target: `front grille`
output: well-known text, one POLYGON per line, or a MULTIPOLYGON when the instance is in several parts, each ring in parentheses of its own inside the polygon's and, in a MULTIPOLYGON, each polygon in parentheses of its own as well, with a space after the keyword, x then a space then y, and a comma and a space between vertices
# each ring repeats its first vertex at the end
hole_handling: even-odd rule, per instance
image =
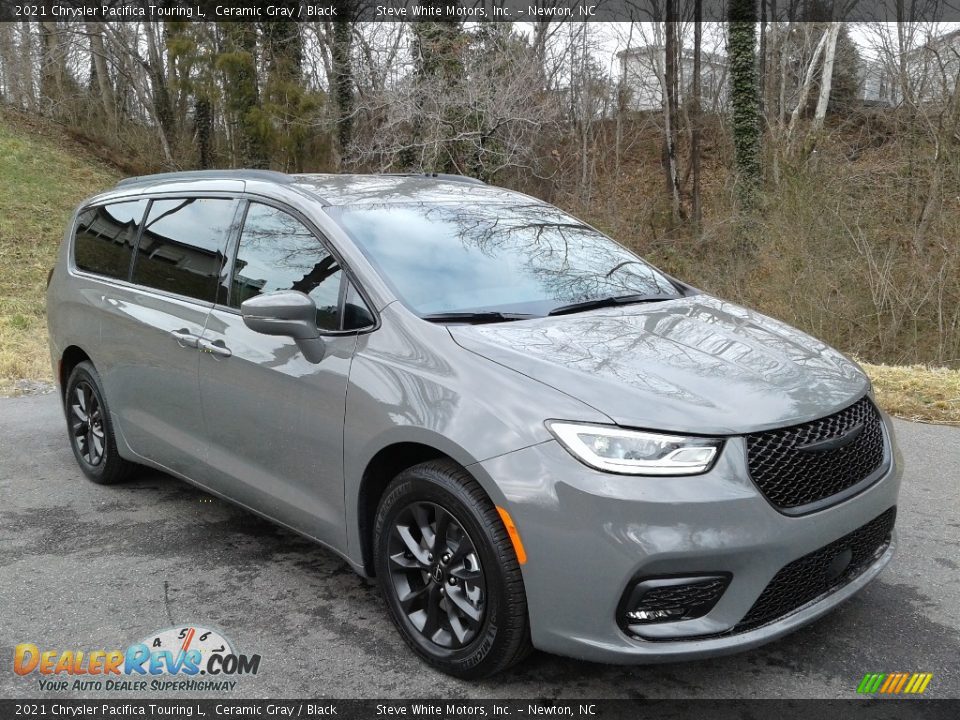
POLYGON ((893 507, 865 525, 843 537, 783 567, 773 578, 744 617, 733 629, 734 633, 747 631, 781 618, 820 596, 845 585, 868 568, 886 549, 889 544, 896 517, 896 508, 893 507), (837 560, 849 550, 850 559, 843 567, 843 560, 837 560))
POLYGON ((750 477, 765 497, 775 506, 788 513, 839 494, 865 480, 879 469, 884 459, 884 438, 880 416, 870 399, 866 398, 833 415, 801 425, 746 435, 748 468, 750 477), (854 439, 838 447, 830 447, 830 441, 842 438, 858 431, 854 439))

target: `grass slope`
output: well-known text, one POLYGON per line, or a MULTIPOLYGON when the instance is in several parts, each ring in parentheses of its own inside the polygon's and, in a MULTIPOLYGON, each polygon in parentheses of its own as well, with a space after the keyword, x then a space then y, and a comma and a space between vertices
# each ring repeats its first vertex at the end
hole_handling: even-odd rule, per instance
POLYGON ((908 420, 931 422, 960 426, 960 370, 927 367, 922 365, 896 366, 864 364, 864 368, 872 378, 875 386, 878 403, 890 413, 908 420))
POLYGON ((29 123, 18 116, 0 113, 0 393, 14 392, 16 380, 50 380, 51 371, 46 342, 45 301, 45 283, 68 219, 75 206, 86 197, 113 184, 118 175, 74 143, 57 137, 56 129, 37 123, 29 123))
MULTIPOLYGON (((52 380, 46 341, 45 282, 70 213, 82 199, 113 184, 121 173, 97 160, 81 146, 60 136, 56 127, 26 119, 22 116, 0 112, 0 394, 17 393, 19 380, 52 380)), ((875 382, 879 401, 888 411, 909 419, 960 424, 960 371, 920 367, 865 366, 875 382)))

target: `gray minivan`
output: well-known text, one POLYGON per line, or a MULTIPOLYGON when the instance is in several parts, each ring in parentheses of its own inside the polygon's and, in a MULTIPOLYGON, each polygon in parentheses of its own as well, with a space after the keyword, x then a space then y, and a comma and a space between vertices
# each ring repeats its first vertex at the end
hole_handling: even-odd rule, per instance
POLYGON ((320 543, 378 582, 399 632, 416 653, 436 668, 467 679, 489 675, 519 661, 531 648, 600 662, 641 663, 719 655, 769 642, 826 613, 869 583, 892 558, 900 465, 889 420, 875 405, 869 381, 858 366, 830 347, 780 322, 706 294, 659 271, 600 232, 543 201, 465 178, 433 175, 289 175, 264 171, 203 171, 131 178, 80 205, 67 231, 47 292, 50 347, 74 453, 83 473, 96 483, 117 483, 141 466, 159 468, 320 543))

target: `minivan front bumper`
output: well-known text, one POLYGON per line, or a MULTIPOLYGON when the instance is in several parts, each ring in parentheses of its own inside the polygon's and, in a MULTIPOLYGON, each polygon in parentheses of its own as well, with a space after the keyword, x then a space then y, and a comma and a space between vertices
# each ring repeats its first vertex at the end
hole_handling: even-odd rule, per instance
POLYGON ((782 636, 830 611, 870 582, 891 559, 896 545, 895 536, 850 577, 803 605, 757 627, 737 628, 774 577, 787 565, 859 530, 896 506, 902 466, 889 419, 883 416, 891 463, 883 476, 869 487, 847 500, 807 515, 791 517, 778 511, 762 496, 748 476, 743 438, 730 438, 711 472, 691 477, 636 477, 594 471, 578 462, 554 440, 481 462, 471 468, 486 484, 492 485, 516 524, 528 558, 522 568, 534 645, 541 650, 598 662, 647 663, 710 657, 754 647, 782 636), (718 576, 729 577, 729 584, 714 606, 699 618, 625 626, 618 620, 625 592, 639 578, 718 576))

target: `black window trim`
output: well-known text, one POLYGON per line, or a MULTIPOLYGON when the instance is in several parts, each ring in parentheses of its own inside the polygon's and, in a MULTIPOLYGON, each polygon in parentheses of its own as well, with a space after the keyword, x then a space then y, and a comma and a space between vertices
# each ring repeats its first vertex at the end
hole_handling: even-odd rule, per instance
MULTIPOLYGON (((75 221, 71 230, 70 243, 71 247, 68 256, 68 272, 81 277, 114 284, 125 289, 152 294, 189 303, 209 310, 215 308, 215 303, 190 296, 133 282, 132 277, 135 259, 138 254, 144 228, 144 223, 155 200, 186 199, 227 199, 236 202, 239 208, 242 199, 237 192, 204 190, 205 191, 168 191, 116 196, 96 201, 83 206, 76 214, 77 221, 82 213, 90 209, 131 201, 146 200, 147 204, 137 237, 126 279, 119 279, 86 271, 76 266, 74 254, 74 242, 76 235, 77 222, 75 221)), ((225 252, 229 249, 229 236, 225 252)))
POLYGON ((151 199, 139 196, 122 196, 118 198, 88 204, 83 206, 76 212, 75 219, 71 227, 69 237, 68 270, 80 275, 110 282, 116 282, 130 284, 133 264, 139 245, 145 220, 148 216, 152 201, 151 199), (131 260, 127 269, 126 277, 122 278, 112 276, 79 267, 76 262, 76 240, 81 216, 88 211, 104 208, 109 206, 141 201, 146 200, 145 208, 138 224, 137 234, 133 239, 131 250, 131 260))
MULTIPOLYGON (((304 224, 308 229, 338 261, 346 279, 352 284, 362 298, 374 320, 373 324, 357 329, 332 331, 321 329, 321 336, 346 336, 373 333, 381 327, 381 317, 364 286, 333 244, 314 222, 297 209, 273 197, 246 192, 205 190, 201 191, 172 191, 148 192, 110 197, 87 204, 78 210, 70 235, 70 251, 68 255, 68 272, 99 281, 116 284, 121 287, 139 292, 151 293, 183 301, 202 307, 240 316, 240 310, 219 302, 219 288, 214 302, 204 300, 132 282, 134 266, 144 228, 144 222, 148 217, 154 201, 181 198, 217 198, 234 200, 237 204, 234 228, 228 237, 225 252, 226 261, 224 267, 230 271, 227 277, 231 279, 247 209, 250 202, 258 202, 288 213, 304 224), (126 279, 120 279, 83 270, 75 265, 74 246, 78 219, 84 211, 109 205, 146 199, 147 203, 139 227, 126 279)), ((346 294, 347 283, 342 280, 340 296, 341 327, 343 320, 343 304, 346 294)), ((226 302, 229 302, 229 284, 226 302)))
MULTIPOLYGON (((232 222, 234 228, 238 217, 239 208, 242 204, 241 198, 235 193, 218 191, 186 192, 169 191, 155 194, 146 194, 137 197, 148 200, 148 205, 138 235, 128 274, 128 284, 135 289, 158 293, 162 295, 188 301, 207 308, 213 308, 219 292, 219 278, 217 291, 214 295, 214 301, 205 300, 191 296, 134 282, 133 273, 140 249, 140 244, 149 214, 155 201, 184 199, 185 200, 216 199, 226 199, 231 200, 236 204, 232 222)), ((224 258, 227 258, 230 247, 230 239, 236 230, 227 235, 227 240, 224 246, 224 258)))
POLYGON ((307 229, 337 261, 343 273, 338 294, 338 305, 340 330, 319 329, 321 336, 338 337, 365 334, 376 331, 381 325, 380 316, 359 280, 330 240, 312 221, 301 212, 280 200, 274 198, 253 193, 237 193, 236 196, 240 202, 240 220, 228 241, 227 249, 228 257, 225 267, 229 269, 228 293, 224 303, 220 302, 219 288, 214 309, 236 315, 241 315, 240 310, 229 305, 230 295, 232 291, 234 267, 239 250, 239 244, 245 224, 249 205, 253 202, 275 208, 290 215, 303 224, 307 229), (344 318, 344 304, 347 288, 350 283, 354 286, 366 305, 374 320, 372 324, 361 328, 342 330, 344 318))

